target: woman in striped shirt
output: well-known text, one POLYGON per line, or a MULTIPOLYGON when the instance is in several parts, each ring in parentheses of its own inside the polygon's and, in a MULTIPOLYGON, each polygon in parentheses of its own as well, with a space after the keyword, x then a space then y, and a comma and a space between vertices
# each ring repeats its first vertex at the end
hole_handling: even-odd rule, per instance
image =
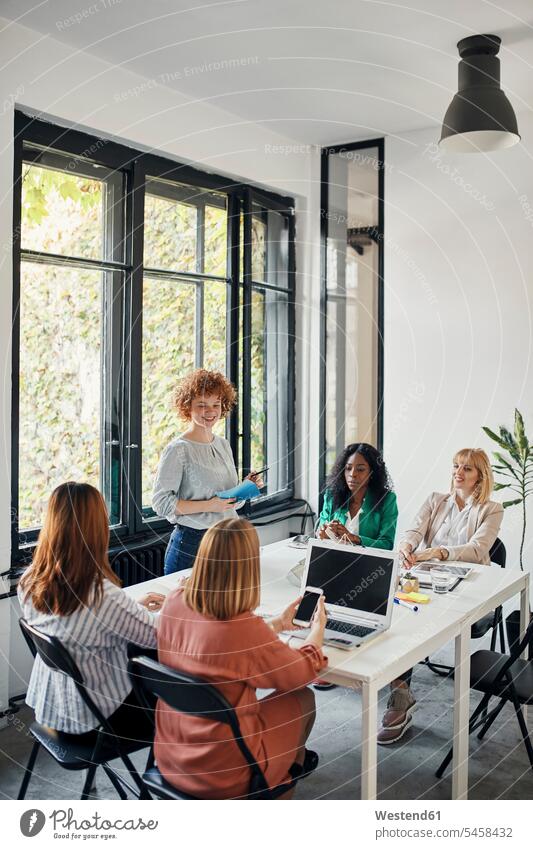
MULTIPOLYGON (((24 619, 44 633, 58 638, 77 664, 92 699, 120 736, 141 739, 153 737, 153 729, 135 700, 127 673, 127 646, 130 641, 146 648, 156 648, 155 613, 161 607, 164 597, 151 593, 136 603, 122 590, 108 560, 109 526, 106 505, 99 491, 88 484, 69 482, 58 486, 52 494, 31 565, 20 580, 18 592, 24 619)), ((71 678, 50 669, 36 656, 25 702, 35 710, 37 721, 59 731, 81 734, 97 727, 97 720, 80 698, 71 678)))

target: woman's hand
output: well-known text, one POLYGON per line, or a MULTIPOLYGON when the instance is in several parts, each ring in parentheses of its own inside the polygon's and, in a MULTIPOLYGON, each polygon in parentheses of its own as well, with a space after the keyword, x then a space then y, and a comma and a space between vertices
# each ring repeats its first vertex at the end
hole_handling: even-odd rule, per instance
POLYGON ((442 560, 442 552, 440 548, 428 548, 417 553, 414 555, 415 562, 419 562, 424 561, 435 559, 442 560))
POLYGON ((294 616, 302 598, 300 595, 296 600, 286 607, 284 611, 278 616, 270 620, 270 625, 277 634, 283 631, 292 631, 300 629, 303 626, 295 625, 293 622, 294 616))
POLYGON ((328 527, 332 530, 336 537, 339 541, 346 539, 353 544, 360 544, 361 541, 359 536, 351 533, 348 530, 344 524, 337 520, 334 520, 328 523, 328 527))
POLYGON ((316 537, 319 539, 324 540, 329 538, 325 530, 325 526, 321 526, 317 529, 316 533, 316 537))
POLYGON ((311 624, 310 632, 306 642, 309 642, 315 645, 319 648, 322 648, 324 637, 324 632, 327 620, 327 612, 326 612, 324 595, 321 595, 318 602, 311 624))
POLYGON ((139 604, 145 607, 151 612, 155 612, 159 611, 162 607, 166 597, 164 594, 150 592, 150 593, 137 600, 139 604))
POLYGON ((232 508, 236 501, 235 497, 226 499, 215 496, 208 500, 209 508, 209 512, 224 512, 232 508))
POLYGON ((417 556, 413 554, 412 547, 410 543, 404 543, 399 546, 400 561, 400 565, 404 568, 408 568, 414 566, 417 561, 417 556))
POLYGON ((243 480, 251 480, 260 489, 264 487, 265 485, 261 474, 252 470, 243 480))

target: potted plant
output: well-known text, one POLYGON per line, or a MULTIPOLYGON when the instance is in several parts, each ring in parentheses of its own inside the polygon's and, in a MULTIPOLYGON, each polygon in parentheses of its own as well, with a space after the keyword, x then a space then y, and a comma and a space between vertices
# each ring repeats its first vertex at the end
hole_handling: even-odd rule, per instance
MULTIPOLYGON (((501 479, 495 482, 495 490, 501 490, 506 489, 516 497, 503 502, 504 509, 521 504, 522 518, 522 526, 519 557, 520 569, 524 571, 523 555, 527 523, 527 499, 533 491, 533 448, 526 434, 523 418, 519 410, 515 409, 514 429, 513 433, 506 427, 500 425, 498 434, 487 427, 483 427, 484 432, 500 447, 501 451, 494 451, 493 455, 496 461, 493 465, 494 474, 501 479)), ((510 650, 519 641, 519 631, 520 611, 515 610, 506 619, 507 636, 510 650)))

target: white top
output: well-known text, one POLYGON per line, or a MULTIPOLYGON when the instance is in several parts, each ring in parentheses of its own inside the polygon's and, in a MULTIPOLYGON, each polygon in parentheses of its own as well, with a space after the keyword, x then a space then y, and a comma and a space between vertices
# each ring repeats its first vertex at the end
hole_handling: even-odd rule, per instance
POLYGON ((451 494, 449 498, 449 509, 440 528, 436 532, 432 544, 433 547, 443 547, 445 548, 464 545, 468 542, 467 527, 470 511, 474 503, 472 497, 466 500, 464 508, 460 511, 455 495, 451 494))
MULTIPOLYGON (((105 717, 109 717, 122 703, 132 688, 127 672, 127 644, 131 642, 143 647, 155 648, 157 644, 154 615, 136 602, 121 588, 104 578, 102 602, 97 609, 88 604, 66 616, 38 612, 29 599, 26 603, 20 586, 18 592, 24 619, 49 636, 55 636, 61 641, 79 668, 90 696, 105 717)), ((34 662, 25 702, 34 709, 37 721, 56 730, 77 734, 96 728, 99 723, 80 697, 72 679, 61 673, 51 670, 37 655, 34 662)))
POLYGON ((349 532, 355 535, 359 536, 359 521, 360 509, 354 516, 350 518, 346 521, 345 526, 349 532))
POLYGON ((176 515, 176 503, 178 499, 189 500, 208 500, 218 492, 233 488, 239 482, 233 456, 229 443, 224 437, 214 436, 212 443, 202 443, 179 437, 168 444, 161 456, 153 488, 152 505, 158 516, 165 518, 172 524, 178 524, 198 529, 206 529, 223 519, 237 518, 238 514, 232 509, 221 512, 204 512, 187 515, 176 515))

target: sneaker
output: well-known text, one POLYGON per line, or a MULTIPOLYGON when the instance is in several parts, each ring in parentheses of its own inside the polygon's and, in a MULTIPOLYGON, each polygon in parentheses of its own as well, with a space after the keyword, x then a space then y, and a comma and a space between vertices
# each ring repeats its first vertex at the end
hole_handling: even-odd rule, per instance
POLYGON ((382 726, 378 732, 377 739, 378 744, 385 745, 394 743, 401 738, 412 722, 412 715, 416 707, 416 701, 410 689, 408 688, 395 688, 391 692, 387 705, 387 709, 382 719, 382 726))

